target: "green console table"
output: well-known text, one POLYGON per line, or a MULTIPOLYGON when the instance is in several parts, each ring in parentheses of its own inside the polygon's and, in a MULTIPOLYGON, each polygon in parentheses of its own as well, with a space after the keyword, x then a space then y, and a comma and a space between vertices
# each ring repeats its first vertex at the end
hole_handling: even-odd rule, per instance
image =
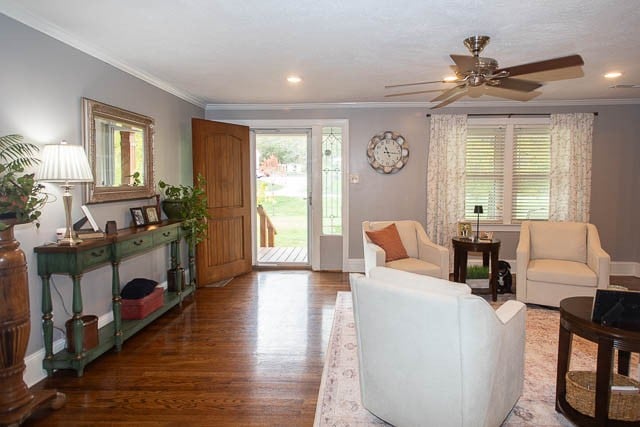
POLYGON ((181 276, 176 274, 176 291, 165 292, 164 306, 140 320, 121 320, 121 307, 119 265, 122 259, 142 254, 154 248, 169 244, 171 257, 170 263, 171 269, 180 267, 180 242, 183 232, 180 221, 164 221, 158 224, 143 227, 118 230, 117 235, 97 240, 87 240, 76 246, 60 246, 53 244, 35 247, 33 251, 37 252, 38 273, 42 280, 42 312, 45 355, 43 366, 50 377, 55 369, 75 369, 78 376, 82 376, 84 367, 99 356, 114 347, 120 352, 124 341, 173 307, 181 303, 184 297, 194 292, 195 288, 193 283, 183 284, 181 276), (73 343, 83 343, 84 333, 82 318, 83 307, 81 278, 83 273, 109 264, 112 266, 112 305, 114 321, 98 330, 98 346, 84 352, 81 345, 75 345, 75 352, 69 352, 66 348, 54 355, 53 350, 53 310, 50 286, 50 278, 52 274, 63 274, 71 276, 73 284, 73 343))

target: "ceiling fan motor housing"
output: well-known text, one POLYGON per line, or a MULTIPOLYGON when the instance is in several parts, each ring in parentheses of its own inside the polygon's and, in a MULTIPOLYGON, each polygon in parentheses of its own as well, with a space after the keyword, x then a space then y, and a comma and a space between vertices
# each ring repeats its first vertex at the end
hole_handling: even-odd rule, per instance
POLYGON ((490 41, 490 37, 483 35, 475 35, 469 37, 464 40, 464 44, 468 49, 474 56, 478 56, 490 41))

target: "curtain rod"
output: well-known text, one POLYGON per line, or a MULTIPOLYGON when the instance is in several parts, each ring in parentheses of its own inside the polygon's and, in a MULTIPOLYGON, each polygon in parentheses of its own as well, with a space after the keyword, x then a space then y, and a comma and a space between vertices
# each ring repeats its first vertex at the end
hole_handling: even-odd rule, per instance
MULTIPOLYGON (((496 116, 500 116, 510 118, 513 116, 548 116, 551 114, 547 113, 508 113, 504 114, 496 113, 492 113, 488 114, 467 114, 468 117, 481 117, 496 116)), ((593 112, 593 116, 598 116, 598 112, 593 112)), ((426 117, 431 117, 431 114, 426 114, 426 117)))

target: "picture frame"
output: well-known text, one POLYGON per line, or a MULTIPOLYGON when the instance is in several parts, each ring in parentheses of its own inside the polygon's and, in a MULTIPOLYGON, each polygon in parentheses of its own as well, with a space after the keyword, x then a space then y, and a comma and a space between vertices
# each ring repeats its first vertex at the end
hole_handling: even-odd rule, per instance
POLYGON ((143 210, 146 223, 147 224, 156 224, 160 222, 160 216, 156 205, 150 205, 148 206, 143 206, 143 210))
POLYGON ((82 204, 81 209, 83 213, 89 222, 94 232, 95 231, 100 231, 100 229, 97 223, 90 212, 87 206, 82 204))
POLYGON ((459 238, 460 237, 471 237, 473 236, 473 232, 471 222, 467 221, 459 221, 457 225, 458 226, 457 230, 459 238))
POLYGON ((137 207, 135 208, 130 208, 130 210, 134 226, 138 227, 146 225, 146 221, 143 209, 142 207, 137 207))

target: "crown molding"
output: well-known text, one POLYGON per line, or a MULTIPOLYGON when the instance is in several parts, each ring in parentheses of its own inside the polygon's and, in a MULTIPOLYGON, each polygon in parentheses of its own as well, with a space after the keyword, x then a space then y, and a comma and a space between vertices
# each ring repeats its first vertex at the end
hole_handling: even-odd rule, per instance
MULTIPOLYGON (((276 104, 234 104, 230 103, 220 104, 206 104, 204 109, 208 111, 217 110, 293 110, 316 109, 383 108, 430 108, 438 104, 434 102, 339 102, 335 103, 298 103, 276 104)), ((566 106, 587 106, 610 105, 623 105, 640 104, 640 98, 627 98, 623 99, 596 99, 574 100, 544 100, 523 102, 515 101, 460 101, 445 108, 447 109, 457 108, 492 107, 543 107, 566 106)))
POLYGON ((198 97, 180 90, 158 77, 134 67, 81 40, 52 23, 41 18, 35 15, 13 1, 4 1, 1 7, 1 12, 13 19, 87 54, 148 83, 158 88, 190 103, 201 108, 205 108, 205 102, 198 97))

